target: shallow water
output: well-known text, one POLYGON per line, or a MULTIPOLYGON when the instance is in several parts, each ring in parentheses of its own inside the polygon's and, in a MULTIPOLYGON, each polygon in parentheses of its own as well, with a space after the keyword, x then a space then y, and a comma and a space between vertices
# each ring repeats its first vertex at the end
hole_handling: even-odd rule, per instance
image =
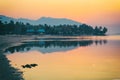
POLYGON ((120 80, 120 36, 103 36, 95 37, 87 36, 85 37, 79 37, 67 39, 42 39, 32 40, 26 41, 19 45, 8 48, 5 50, 5 54, 7 57, 11 62, 10 62, 13 67, 18 68, 22 71, 23 71, 23 76, 25 80, 120 80), (28 68, 23 68, 22 65, 26 65, 27 64, 36 64, 39 65, 34 67, 28 68))

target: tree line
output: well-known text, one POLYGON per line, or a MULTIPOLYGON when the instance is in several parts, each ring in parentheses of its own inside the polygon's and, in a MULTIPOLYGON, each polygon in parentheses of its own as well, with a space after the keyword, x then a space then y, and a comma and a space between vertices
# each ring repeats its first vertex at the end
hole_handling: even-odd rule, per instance
POLYGON ((69 35, 73 36, 86 35, 105 35, 107 31, 108 31, 106 27, 99 26, 99 27, 97 26, 94 28, 91 26, 85 24, 77 25, 65 25, 67 24, 61 25, 53 25, 53 26, 45 24, 43 26, 42 24, 36 25, 32 25, 29 23, 24 24, 23 22, 15 22, 11 20, 11 21, 7 23, 8 22, 4 22, 0 21, 0 35, 11 34, 17 34, 21 35, 32 34, 37 34, 52 35, 64 35, 68 36, 66 35, 71 36, 69 35), (44 33, 43 31, 39 31, 39 32, 36 30, 44 30, 44 33), (31 29, 31 32, 28 32, 28 30, 30 31, 31 29))

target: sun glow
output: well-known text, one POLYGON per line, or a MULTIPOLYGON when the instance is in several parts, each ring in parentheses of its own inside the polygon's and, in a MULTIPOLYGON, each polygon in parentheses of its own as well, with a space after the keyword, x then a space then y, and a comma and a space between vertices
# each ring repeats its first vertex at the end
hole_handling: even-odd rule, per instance
MULTIPOLYGON (((37 19, 44 16, 49 17, 62 18, 66 18, 74 20, 80 22, 88 24, 94 26, 98 25, 112 27, 119 27, 120 25, 119 20, 120 22, 120 0, 0 0, 0 14, 3 15, 9 16, 11 17, 20 18, 37 19)), ((118 29, 119 28, 115 29, 118 30, 118 29)))

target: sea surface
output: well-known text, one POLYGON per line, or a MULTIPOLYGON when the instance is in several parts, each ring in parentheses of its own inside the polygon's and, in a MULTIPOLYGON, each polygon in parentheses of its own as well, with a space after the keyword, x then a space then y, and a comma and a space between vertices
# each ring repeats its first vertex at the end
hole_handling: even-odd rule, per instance
POLYGON ((19 70, 23 72, 23 76, 24 80, 120 80, 120 35, 114 35, 112 36, 83 36, 58 38, 42 38, 38 37, 35 39, 31 40, 27 40, 18 45, 7 48, 4 52, 4 53, 9 61, 10 61, 10 63, 14 68, 18 68, 19 70), (30 65, 32 64, 35 64, 35 66, 30 65))

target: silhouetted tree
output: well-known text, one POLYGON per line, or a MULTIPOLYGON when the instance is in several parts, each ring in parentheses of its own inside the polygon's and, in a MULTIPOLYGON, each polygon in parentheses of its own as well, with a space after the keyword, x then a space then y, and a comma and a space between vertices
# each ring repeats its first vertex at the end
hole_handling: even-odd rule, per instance
POLYGON ((31 33, 32 34, 38 34, 41 32, 37 31, 41 29, 45 31, 45 33, 43 34, 52 35, 64 35, 68 36, 67 35, 73 36, 77 35, 75 36, 84 35, 105 35, 106 31, 107 33, 107 29, 106 27, 102 28, 102 26, 98 27, 97 25, 93 30, 93 27, 88 25, 84 24, 77 26, 79 25, 65 25, 67 24, 61 25, 55 25, 51 26, 46 24, 42 25, 41 24, 39 25, 32 25, 28 23, 25 24, 21 22, 18 22, 14 23, 14 21, 10 21, 9 23, 2 23, 2 21, 0 21, 0 34, 20 34, 24 35, 28 33, 28 30, 32 30, 31 33))
POLYGON ((108 31, 106 27, 104 27, 102 33, 104 34, 108 31))

